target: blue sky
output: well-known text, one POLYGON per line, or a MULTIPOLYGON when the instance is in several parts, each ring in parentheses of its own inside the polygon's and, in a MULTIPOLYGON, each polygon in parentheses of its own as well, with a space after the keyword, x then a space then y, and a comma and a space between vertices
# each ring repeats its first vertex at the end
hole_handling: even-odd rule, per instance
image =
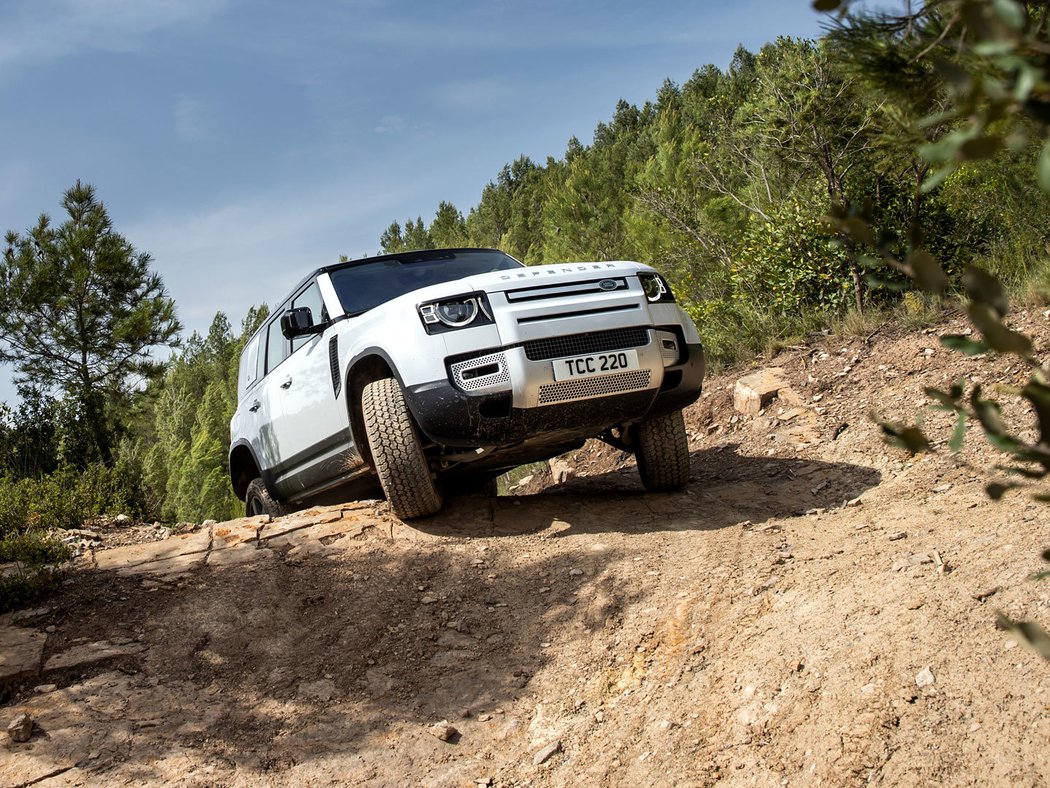
MULTIPOLYGON (((816 36, 821 22, 807 0, 514 2, 494 0, 437 3, 358 0, 0 0, 0 230, 25 230, 42 211, 58 217, 61 193, 78 178, 95 185, 118 230, 153 257, 188 330, 205 330, 217 310, 225 311, 236 326, 250 305, 280 298, 308 269, 337 259, 377 252, 379 234, 393 219, 432 215, 440 199, 452 200, 465 214, 502 165, 525 153, 538 161, 563 154, 570 135, 588 143, 597 122, 608 119, 620 97, 637 104, 652 98, 665 77, 681 83, 705 63, 725 67, 738 43, 754 49, 779 35, 816 36)), ((0 400, 13 396, 0 369, 0 400)))

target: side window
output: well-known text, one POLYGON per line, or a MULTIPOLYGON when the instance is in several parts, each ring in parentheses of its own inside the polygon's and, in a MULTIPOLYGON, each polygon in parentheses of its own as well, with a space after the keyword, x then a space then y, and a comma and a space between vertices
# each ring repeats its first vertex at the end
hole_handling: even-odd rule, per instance
MULTIPOLYGON (((311 311, 312 317, 315 325, 327 321, 329 317, 328 312, 325 306, 318 284, 314 282, 295 298, 292 303, 292 308, 308 307, 311 311)), ((310 340, 313 336, 303 336, 292 339, 292 353, 310 340)))
POLYGON ((279 365, 288 355, 288 343, 282 333, 279 319, 270 323, 267 329, 267 339, 266 372, 269 373, 279 365))
POLYGON ((255 335, 247 345, 242 353, 239 374, 239 392, 243 393, 255 383, 258 377, 258 361, 259 336, 255 335))

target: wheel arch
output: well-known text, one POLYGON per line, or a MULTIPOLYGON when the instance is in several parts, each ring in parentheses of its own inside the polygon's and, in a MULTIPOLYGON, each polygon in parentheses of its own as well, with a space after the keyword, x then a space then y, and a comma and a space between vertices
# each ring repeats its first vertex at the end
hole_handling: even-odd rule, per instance
POLYGON ((378 348, 369 348, 356 356, 348 366, 345 382, 346 399, 350 429, 354 444, 363 460, 374 469, 374 462, 368 440, 361 403, 361 396, 364 388, 370 383, 380 379, 392 377, 398 381, 399 385, 403 385, 396 367, 385 351, 378 348))
POLYGON ((236 495, 241 501, 245 500, 248 486, 253 479, 261 475, 258 463, 248 441, 242 439, 231 447, 229 467, 231 484, 236 495))

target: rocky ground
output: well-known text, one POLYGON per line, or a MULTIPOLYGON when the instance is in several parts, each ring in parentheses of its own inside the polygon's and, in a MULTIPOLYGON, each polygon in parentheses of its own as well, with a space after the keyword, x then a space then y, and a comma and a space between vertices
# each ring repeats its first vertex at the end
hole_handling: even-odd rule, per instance
MULTIPOLYGON (((942 351, 932 333, 895 336, 886 331, 863 339, 828 338, 763 361, 783 380, 780 395, 754 416, 735 411, 734 385, 749 369, 714 377, 688 416, 694 478, 685 493, 643 495, 631 458, 597 443, 564 458, 552 474, 538 473, 507 496, 456 498, 440 516, 406 526, 375 501, 308 511, 270 523, 260 519, 208 525, 159 541, 88 543, 62 594, 43 608, 9 615, 0 627, 0 674, 7 676, 0 723, 28 713, 32 726, 0 745, 0 785, 191 785, 328 784, 517 785, 1048 784, 1050 778, 1050 668, 994 626, 995 611, 1050 624, 1050 584, 1029 581, 1049 540, 1046 507, 1019 495, 992 504, 982 490, 997 457, 973 430, 960 456, 945 449, 951 425, 941 413, 925 416, 939 451, 914 460, 882 444, 867 412, 910 418, 924 402, 921 388, 965 377, 989 384, 1020 381, 1021 367, 942 351)), ((1020 320, 1050 350, 1048 317, 1033 311, 1020 320)))

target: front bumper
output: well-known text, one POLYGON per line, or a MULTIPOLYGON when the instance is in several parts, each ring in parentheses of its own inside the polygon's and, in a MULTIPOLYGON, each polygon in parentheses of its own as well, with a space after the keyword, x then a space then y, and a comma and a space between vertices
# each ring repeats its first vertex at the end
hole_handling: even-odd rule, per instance
POLYGON ((657 340, 661 330, 645 329, 654 335, 648 345, 637 347, 645 382, 653 385, 637 386, 644 378, 626 373, 584 379, 587 388, 567 391, 564 383, 553 382, 549 361, 530 361, 521 347, 498 348, 473 355, 472 364, 496 365, 487 375, 469 379, 482 382, 468 393, 452 383, 451 379, 462 381, 453 371, 457 362, 454 358, 449 362, 450 378, 407 387, 405 393, 406 402, 422 432, 433 442, 447 447, 496 448, 512 445, 541 435, 552 444, 596 436, 612 426, 639 421, 648 415, 684 407, 699 398, 705 371, 705 357, 701 344, 681 344, 682 352, 677 363, 665 367, 657 340), (561 400, 568 395, 578 398, 561 400))

